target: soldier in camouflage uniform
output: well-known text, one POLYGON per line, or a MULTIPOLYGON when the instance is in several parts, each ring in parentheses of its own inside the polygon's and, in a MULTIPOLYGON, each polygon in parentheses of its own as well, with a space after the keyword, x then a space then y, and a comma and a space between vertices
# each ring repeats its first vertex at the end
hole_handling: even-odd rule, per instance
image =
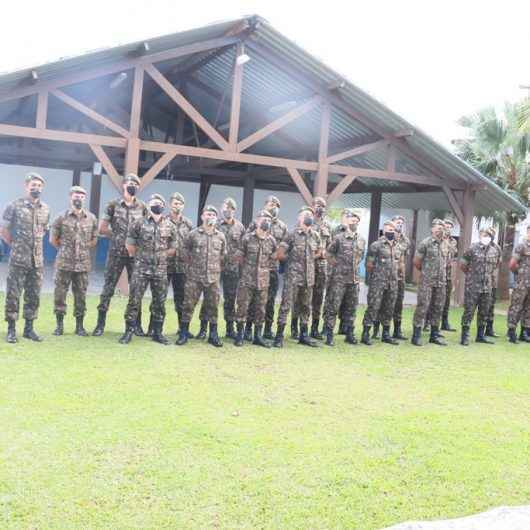
POLYGON ((124 315, 125 323, 125 332, 118 342, 128 344, 131 340, 135 330, 142 299, 147 287, 150 287, 152 298, 151 309, 152 323, 152 340, 165 345, 169 344, 168 340, 163 334, 163 325, 166 313, 165 308, 168 286, 167 269, 169 256, 175 255, 177 247, 177 238, 175 226, 168 218, 162 215, 165 207, 165 200, 160 194, 152 194, 148 200, 149 213, 131 224, 127 235, 126 244, 128 254, 135 259, 134 270, 130 285, 129 301, 124 315))
POLYGON ((484 335, 485 324, 489 309, 494 275, 499 262, 496 249, 491 244, 491 235, 488 229, 480 229, 480 241, 471 245, 464 253, 461 259, 460 268, 465 274, 464 307, 461 323, 462 327, 461 344, 465 346, 469 345, 469 330, 475 311, 478 306, 477 321, 477 333, 476 342, 494 344, 491 340, 484 335))
POLYGON ((244 338, 244 325, 248 317, 248 312, 251 302, 254 301, 254 337, 253 344, 265 347, 271 346, 262 336, 262 328, 265 316, 265 307, 267 299, 271 267, 276 259, 277 244, 270 232, 272 217, 270 213, 264 210, 258 216, 255 221, 256 229, 244 235, 237 251, 237 258, 241 265, 241 274, 237 294, 237 310, 236 314, 237 326, 237 333, 234 344, 242 347, 244 338))
MULTIPOLYGON (((123 194, 122 198, 110 201, 106 207, 99 228, 100 235, 110 238, 110 244, 108 252, 103 289, 100 298, 100 302, 98 306, 98 318, 96 326, 93 332, 93 336, 99 336, 103 334, 106 322, 106 315, 117 284, 124 268, 127 270, 128 279, 131 283, 134 264, 134 258, 128 255, 126 247, 127 234, 131 225, 146 216, 147 211, 144 203, 135 197, 140 185, 140 180, 135 174, 129 174, 122 181, 123 194)), ((141 326, 141 306, 138 313, 138 321, 134 332, 139 336, 144 336, 141 326)))
MULTIPOLYGON (((226 324, 226 338, 235 338, 234 326, 235 318, 235 307, 237 291, 239 280, 239 263, 237 260, 237 255, 242 238, 245 233, 245 228, 241 222, 235 218, 235 214, 237 207, 236 201, 232 198, 226 198, 223 202, 221 209, 222 219, 218 220, 217 229, 225 234, 227 245, 227 251, 225 259, 224 267, 221 274, 221 280, 223 292, 224 308, 224 316, 226 324)), ((198 338, 206 338, 206 331, 207 321, 205 317, 204 306, 202 306, 200 312, 201 328, 198 338)))
POLYGON ((43 277, 43 237, 49 225, 49 207, 39 200, 45 183, 44 179, 38 173, 29 173, 25 179, 25 185, 26 197, 14 201, 7 206, 3 214, 2 238, 11 248, 7 278, 5 306, 5 319, 9 325, 6 339, 8 343, 16 343, 16 319, 18 321, 20 297, 24 290, 24 300, 23 315, 25 322, 23 337, 35 341, 43 340, 34 330, 34 320, 37 318, 43 277))
POLYGON ((449 250, 448 244, 444 237, 445 225, 441 219, 433 219, 431 229, 432 235, 421 242, 417 247, 414 259, 414 265, 421 273, 417 293, 417 304, 413 318, 413 336, 410 343, 417 346, 421 346, 421 332, 428 309, 432 300, 431 329, 429 342, 439 345, 446 345, 439 334, 439 326, 445 301, 447 262, 449 250))
POLYGON ((397 292, 397 287, 402 258, 402 246, 395 240, 395 224, 391 221, 386 221, 383 226, 383 235, 369 246, 366 262, 366 271, 369 276, 368 285, 367 306, 363 320, 363 331, 361 342, 367 345, 373 345, 370 336, 370 329, 375 320, 380 317, 383 329, 381 341, 396 346, 400 343, 390 335, 390 323, 393 315, 397 292))
POLYGON ((282 298, 277 323, 277 331, 274 341, 274 347, 282 347, 285 327, 288 314, 297 303, 300 311, 300 326, 299 343, 309 346, 316 346, 316 342, 308 335, 308 324, 311 312, 312 291, 315 280, 315 261, 323 252, 320 236, 312 228, 314 221, 314 212, 308 205, 299 210, 297 227, 279 244, 278 253, 279 259, 288 263, 282 291, 282 298))
MULTIPOLYGON (((263 337, 267 339, 273 339, 272 330, 272 326, 274 319, 274 313, 276 297, 279 289, 280 274, 277 261, 271 265, 269 289, 266 307, 263 337)), ((280 200, 276 197, 270 194, 267 198, 263 209, 267 211, 272 215, 271 234, 275 239, 278 245, 287 237, 288 232, 287 225, 282 221, 278 217, 281 206, 280 200)), ((245 340, 252 340, 252 318, 248 318, 245 329, 245 340)), ((248 231, 253 231, 256 227, 254 222, 248 226, 248 231)), ((254 314, 254 307, 252 303, 248 314, 252 317, 254 314)))
POLYGON ((333 335, 337 314, 343 301, 347 304, 344 309, 346 330, 346 337, 345 342, 352 344, 357 344, 354 334, 354 325, 359 296, 359 277, 358 273, 359 265, 364 255, 366 244, 364 239, 349 227, 360 220, 357 214, 350 208, 345 208, 342 213, 342 223, 347 229, 338 232, 327 247, 327 252, 330 269, 329 283, 326 293, 324 316, 324 330, 327 345, 333 346, 333 335))
POLYGON ((520 340, 526 342, 530 342, 530 223, 526 231, 526 238, 521 241, 514 249, 509 265, 512 272, 517 274, 516 284, 512 292, 507 320, 508 324, 508 335, 510 343, 517 343, 517 337, 516 330, 517 324, 521 319, 522 325, 520 340))
POLYGON ((486 322, 485 335, 494 338, 498 337, 493 328, 494 320, 495 304, 497 296, 498 279, 499 269, 502 259, 502 250, 500 246, 495 242, 496 232, 494 228, 490 226, 489 231, 492 239, 490 245, 496 250, 498 258, 498 263, 496 272, 494 273, 492 287, 491 300, 487 317, 486 322))
POLYGON ((209 333, 208 342, 218 348, 223 345, 219 338, 217 329, 218 309, 220 294, 220 288, 219 284, 222 267, 225 261, 227 249, 226 239, 223 233, 216 228, 218 216, 217 210, 214 206, 208 205, 203 210, 201 215, 202 225, 191 231, 184 245, 183 251, 189 266, 185 289, 182 321, 176 345, 183 345, 187 343, 189 326, 195 308, 202 293, 204 299, 205 317, 209 323, 209 333))
POLYGON ((54 300, 54 307, 57 323, 54 335, 59 336, 64 334, 64 318, 67 309, 66 298, 71 284, 74 298, 74 313, 76 320, 75 334, 79 336, 88 336, 83 324, 86 311, 86 296, 91 265, 91 249, 97 245, 97 220, 95 215, 85 209, 84 204, 86 192, 81 186, 73 186, 70 190, 70 207, 54 221, 50 234, 50 243, 57 249, 54 300))

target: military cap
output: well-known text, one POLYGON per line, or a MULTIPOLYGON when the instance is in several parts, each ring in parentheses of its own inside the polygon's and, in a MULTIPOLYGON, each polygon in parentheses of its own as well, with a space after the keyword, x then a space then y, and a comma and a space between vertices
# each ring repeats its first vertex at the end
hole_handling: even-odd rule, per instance
POLYGON ((342 215, 349 217, 356 217, 360 222, 360 216, 355 212, 353 208, 344 208, 342 211, 342 215))
POLYGON ((152 194, 149 198, 149 202, 156 200, 161 201, 165 206, 165 200, 163 196, 159 194, 155 193, 156 194, 152 194))
POLYGON ((386 220, 383 224, 383 226, 390 226, 395 227, 394 222, 391 220, 386 220))
POLYGON ((314 214, 314 209, 309 206, 305 205, 307 206, 303 206, 299 209, 298 213, 309 212, 313 214, 314 214))
POLYGON ((444 223, 441 219, 437 218, 436 218, 432 220, 431 226, 436 226, 440 225, 443 226, 444 224, 444 223))
POLYGON ((185 200, 182 194, 178 192, 171 193, 170 200, 177 200, 183 203, 185 203, 185 200))
POLYGON ((393 221, 397 221, 400 220, 404 223, 405 222, 405 218, 403 216, 399 215, 394 215, 396 216, 393 216, 391 220, 393 221))
POLYGON ((70 194, 77 193, 81 193, 85 195, 87 194, 85 189, 83 187, 76 185, 71 187, 69 192, 70 194))
POLYGON ((489 228, 488 226, 488 230, 489 232, 493 239, 495 237, 496 233, 496 231, 494 227, 490 226, 489 228))
POLYGON ((327 205, 325 198, 318 196, 319 197, 315 197, 312 202, 314 206, 321 206, 326 207, 327 205))
POLYGON ((273 219, 273 216, 266 210, 262 210, 258 213, 257 217, 272 219, 273 219))
POLYGON ((224 199, 223 204, 230 208, 235 210, 237 207, 236 201, 233 198, 229 197, 224 199))
POLYGON ((447 218, 443 220, 443 223, 446 224, 451 224, 449 225, 454 226, 454 221, 451 219, 449 218, 447 218))
POLYGON ((491 232, 489 227, 483 227, 479 229, 479 233, 483 233, 488 235, 491 236, 492 236, 491 232))
POLYGON ((275 196, 271 195, 267 197, 266 202, 273 202, 279 209, 281 206, 280 200, 275 196))
POLYGON ((216 207, 212 205, 207 205, 203 208, 202 212, 211 212, 216 214, 217 217, 218 215, 218 211, 216 207))
POLYGON ((33 172, 31 172, 27 174, 25 178, 25 182, 28 183, 33 180, 38 180, 45 184, 45 180, 39 173, 33 172))
POLYGON ((139 186, 140 186, 141 182, 138 176, 132 173, 128 173, 123 179, 123 183, 125 183, 131 181, 135 183, 139 186))

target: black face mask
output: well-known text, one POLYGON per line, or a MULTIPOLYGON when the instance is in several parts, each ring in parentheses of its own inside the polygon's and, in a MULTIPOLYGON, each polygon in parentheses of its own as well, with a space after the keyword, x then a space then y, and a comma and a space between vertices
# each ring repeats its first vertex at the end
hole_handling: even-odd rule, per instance
POLYGON ((136 195, 137 187, 133 185, 128 185, 126 188, 127 193, 132 196, 134 196, 136 195))
POLYGON ((312 217, 306 216, 305 218, 304 216, 303 224, 308 227, 313 225, 313 221, 314 222, 312 217))
POLYGON ((156 215, 160 215, 163 212, 164 208, 163 206, 158 204, 155 204, 149 207, 152 213, 156 215))
POLYGON ((387 239, 387 240, 391 241, 394 240, 395 234, 394 232, 385 232, 384 234, 387 239))
POLYGON ((30 192, 31 197, 36 199, 40 197, 41 193, 41 191, 36 189, 31 189, 30 192))
POLYGON ((74 199, 72 202, 73 206, 77 209, 81 209, 83 205, 83 201, 80 199, 74 199))
POLYGON ((271 223, 268 221, 265 220, 260 223, 259 228, 264 231, 269 231, 270 229, 271 223))

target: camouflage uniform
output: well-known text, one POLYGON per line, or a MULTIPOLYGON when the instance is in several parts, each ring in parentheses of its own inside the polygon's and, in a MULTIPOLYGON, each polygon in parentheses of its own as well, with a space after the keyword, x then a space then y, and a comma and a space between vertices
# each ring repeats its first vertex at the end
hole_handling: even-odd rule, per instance
POLYGON ((275 264, 274 255, 278 246, 273 236, 269 234, 262 238, 257 235, 256 230, 244 235, 237 254, 242 260, 241 274, 237 294, 237 305, 236 320, 241 323, 246 321, 251 303, 254 307, 254 322, 258 327, 263 324, 265 317, 265 307, 267 300, 271 266, 275 264))
POLYGON ((406 260, 411 248, 411 241, 406 235, 401 233, 397 239, 397 243, 401 248, 401 262, 398 271, 398 277, 396 301, 395 303, 393 317, 395 321, 401 321, 402 317, 403 305, 405 290, 405 280, 406 260))
POLYGON ((501 263, 502 259, 502 249, 497 243, 493 241, 493 233, 492 236, 492 242, 489 244, 496 250, 498 259, 497 260, 497 268, 493 275, 492 288, 491 299, 488 314, 486 319, 488 324, 492 325, 494 320, 495 305, 497 297, 498 277, 498 269, 501 263))
POLYGON ((515 329, 519 320, 522 320, 522 326, 525 328, 530 328, 530 239, 524 240, 515 247, 512 257, 518 264, 517 278, 515 287, 512 292, 507 320, 509 329, 515 329))
POLYGON ((11 202, 6 208, 3 214, 4 226, 12 235, 11 250, 7 278, 5 308, 5 321, 16 321, 19 316, 19 302, 22 291, 24 291, 24 299, 23 316, 26 321, 32 321, 37 318, 43 277, 43 242, 44 234, 48 230, 50 213, 48 205, 38 200, 34 203, 28 199, 22 198, 11 202))
POLYGON ((88 284, 88 276, 91 269, 91 261, 90 244, 97 236, 97 219, 92 213, 84 209, 77 212, 73 209, 68 209, 65 213, 59 216, 52 225, 50 238, 59 241, 58 252, 55 265, 56 269, 54 299, 54 306, 55 314, 63 315, 67 312, 66 297, 71 284, 74 298, 74 314, 75 318, 84 317, 86 310, 86 295, 88 284))
POLYGON ((220 293, 219 283, 221 271, 221 267, 224 262, 227 250, 226 238, 223 233, 216 229, 209 235, 202 226, 191 231, 185 242, 183 251, 189 266, 186 280, 182 321, 189 324, 201 294, 203 294, 204 320, 208 320, 212 324, 217 324, 219 299, 220 293))

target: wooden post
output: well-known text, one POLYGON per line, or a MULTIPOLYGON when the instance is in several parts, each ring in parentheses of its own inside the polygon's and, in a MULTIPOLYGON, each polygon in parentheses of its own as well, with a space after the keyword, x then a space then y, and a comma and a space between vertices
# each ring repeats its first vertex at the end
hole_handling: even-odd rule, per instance
POLYGON ((72 177, 72 186, 80 186, 81 180, 81 169, 77 168, 73 170, 72 177))
POLYGON ((379 227, 381 211, 382 197, 382 192, 372 192, 371 195, 370 218, 369 231, 369 238, 368 243, 369 245, 373 242, 377 240, 379 236, 379 227))
POLYGON ((197 219, 197 226, 200 226, 202 223, 201 217, 203 208, 206 206, 207 197, 210 190, 211 185, 204 176, 201 176, 200 181, 199 202, 198 206, 197 219))
POLYGON ((238 64, 239 57, 243 56, 244 52, 244 48, 242 43, 239 43, 237 47, 236 59, 234 63, 234 67, 232 88, 231 111, 230 119, 229 140, 230 150, 236 151, 239 137, 240 115, 241 100, 243 77, 243 64, 238 64))
MULTIPOLYGON (((90 199, 89 208, 90 212, 94 214, 98 219, 99 217, 101 194, 102 172, 102 165, 98 162, 94 162, 93 166, 90 187, 90 199)), ((96 247, 91 252, 92 269, 94 269, 96 264, 96 247)), ((75 170, 74 172, 74 178, 75 176, 75 170)))
POLYGON ((411 231, 411 246, 407 264, 406 265, 406 282, 412 282, 413 276, 413 261, 415 250, 417 246, 418 224, 418 211, 416 208, 413 212, 413 219, 411 231))
POLYGON ((319 159, 318 170, 314 185, 313 192, 314 196, 318 196, 327 197, 329 165, 327 160, 328 156, 328 151, 329 137, 331 118, 331 108, 328 102, 324 102, 322 106, 321 125, 319 151, 319 159))
POLYGON ((249 173, 245 178, 244 185, 243 195, 242 216, 242 224, 247 228, 252 221, 253 217, 254 194, 255 184, 255 176, 249 173))
MULTIPOLYGON (((461 227, 458 248, 458 258, 460 259, 465 251, 470 246, 471 242, 474 216, 474 206, 476 191, 469 187, 467 187, 464 192, 462 208, 463 214, 463 224, 461 227)), ((458 267, 457 269, 455 295, 455 301, 457 305, 461 305, 464 300, 464 274, 458 267)))
POLYGON ((141 117, 142 101, 142 97, 144 77, 144 68, 139 66, 134 69, 134 76, 132 96, 131 109, 130 128, 129 137, 127 143, 125 161, 125 174, 133 173, 138 174, 140 144, 139 135, 141 117))

